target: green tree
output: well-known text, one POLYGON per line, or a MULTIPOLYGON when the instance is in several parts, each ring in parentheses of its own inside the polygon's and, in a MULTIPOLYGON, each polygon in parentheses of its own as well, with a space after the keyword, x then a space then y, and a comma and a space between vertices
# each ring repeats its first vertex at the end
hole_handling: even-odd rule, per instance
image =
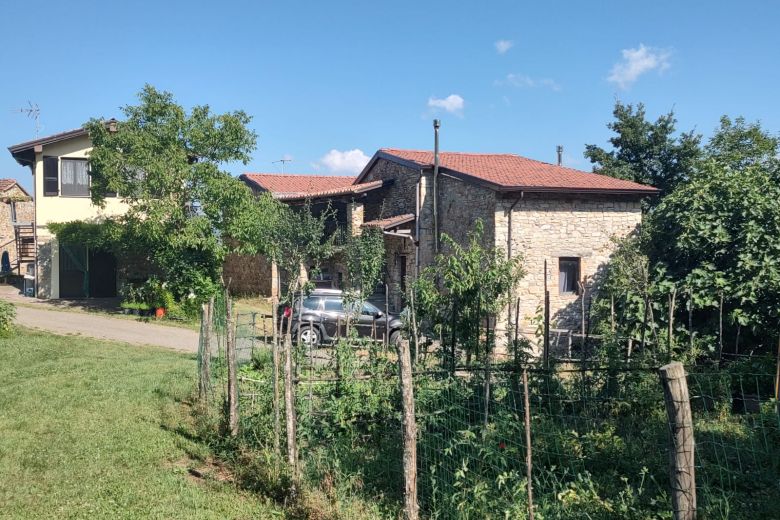
POLYGON ((413 287, 418 316, 453 348, 455 343, 470 354, 479 354, 480 331, 486 317, 494 317, 508 305, 513 289, 524 274, 521 256, 515 256, 508 260, 502 251, 482 246, 483 222, 477 219, 474 229, 469 234, 468 244, 461 245, 445 234, 441 238, 449 252, 437 255, 434 264, 423 269, 413 287))
POLYGON ((226 163, 236 161, 247 163, 256 143, 256 134, 246 127, 251 118, 241 111, 213 115, 208 106, 196 106, 188 113, 170 94, 146 85, 139 95, 139 104, 123 107, 125 120, 109 126, 102 120, 92 119, 85 125, 93 144, 90 159, 92 181, 91 194, 94 204, 104 205, 106 194, 116 192, 129 206, 128 212, 119 219, 143 245, 151 260, 179 294, 192 291, 201 296, 213 293, 221 283, 222 263, 228 251, 239 248, 257 249, 262 247, 242 239, 258 235, 257 228, 269 220, 268 204, 259 205, 245 185, 220 168, 226 163))
POLYGON ((747 123, 743 117, 738 117, 733 121, 726 115, 721 117, 719 126, 705 148, 705 155, 721 165, 730 167, 734 170, 740 170, 750 166, 761 166, 771 171, 778 171, 780 167, 780 159, 778 153, 780 142, 777 136, 771 135, 762 129, 759 122, 747 123))
POLYGON ((692 132, 675 135, 677 122, 673 112, 660 116, 655 122, 647 121, 645 107, 641 103, 635 106, 617 101, 613 111, 614 120, 606 126, 616 134, 608 140, 613 148, 609 151, 596 145, 586 145, 585 156, 593 163, 595 172, 615 177, 653 186, 661 190, 661 197, 671 193, 678 184, 689 178, 696 160, 701 156, 700 136, 692 132))
POLYGON ((778 174, 776 153, 778 141, 755 124, 747 125, 741 117, 734 123, 724 116, 719 129, 705 148, 706 156, 697 166, 695 176, 664 199, 648 219, 650 237, 649 250, 651 261, 664 265, 670 277, 691 289, 697 306, 717 306, 722 293, 727 312, 733 323, 755 329, 776 329, 780 322, 780 178, 778 174))

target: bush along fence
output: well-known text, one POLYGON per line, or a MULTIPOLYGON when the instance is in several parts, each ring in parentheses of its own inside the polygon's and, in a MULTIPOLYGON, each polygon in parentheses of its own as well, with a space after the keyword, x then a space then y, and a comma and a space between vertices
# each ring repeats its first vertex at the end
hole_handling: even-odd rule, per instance
POLYGON ((779 518, 780 510, 780 418, 776 396, 777 361, 771 356, 744 356, 723 367, 670 364, 659 367, 638 351, 629 364, 622 356, 592 356, 587 362, 549 356, 546 362, 526 356, 524 340, 512 341, 507 362, 496 362, 490 354, 491 329, 479 333, 487 348, 453 354, 435 341, 402 341, 396 346, 346 333, 336 344, 313 349, 275 331, 275 317, 233 312, 223 297, 204 309, 199 358, 202 409, 211 417, 211 437, 227 459, 234 460, 243 484, 286 503, 302 517, 333 518, 697 518, 779 518))

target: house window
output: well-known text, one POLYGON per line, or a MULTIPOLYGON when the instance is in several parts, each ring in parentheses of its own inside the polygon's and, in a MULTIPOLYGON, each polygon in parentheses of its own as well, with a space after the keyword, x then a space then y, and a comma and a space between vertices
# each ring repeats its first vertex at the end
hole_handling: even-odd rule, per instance
POLYGON ((10 206, 11 222, 16 224, 17 220, 16 201, 10 201, 10 206))
POLYGON ((88 169, 88 163, 86 159, 69 159, 63 158, 60 160, 61 196, 66 197, 88 197, 90 194, 90 185, 88 169))
POLYGON ((559 257, 559 294, 576 294, 578 291, 578 282, 580 278, 581 269, 581 259, 578 257, 559 257))
POLYGON ((43 196, 59 196, 59 160, 57 157, 45 156, 43 159, 43 196))

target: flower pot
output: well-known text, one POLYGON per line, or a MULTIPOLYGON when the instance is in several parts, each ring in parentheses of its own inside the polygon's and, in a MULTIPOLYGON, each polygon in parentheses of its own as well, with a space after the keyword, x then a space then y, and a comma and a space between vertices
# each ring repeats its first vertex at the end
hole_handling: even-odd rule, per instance
POLYGON ((155 309, 155 317, 158 319, 160 319, 164 317, 165 315, 165 309, 161 307, 159 307, 155 309))

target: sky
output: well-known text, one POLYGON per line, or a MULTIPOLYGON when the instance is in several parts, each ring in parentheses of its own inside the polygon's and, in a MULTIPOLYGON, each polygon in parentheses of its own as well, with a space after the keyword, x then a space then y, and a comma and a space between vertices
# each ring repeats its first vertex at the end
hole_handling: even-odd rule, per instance
MULTIPOLYGON (((319 2, 155 1, 0 1, 0 143, 3 147, 36 138, 36 123, 19 110, 31 103, 39 107, 39 137, 77 128, 92 117, 122 117, 121 107, 136 102, 139 90, 147 83, 170 92, 185 107, 208 104, 216 113, 241 109, 253 117, 250 127, 258 133, 258 146, 250 163, 224 165, 232 173, 282 171, 282 158, 286 172, 354 175, 378 148, 432 149, 432 119, 441 118, 441 150, 449 151, 513 153, 548 162, 556 161, 556 145, 563 145, 565 165, 590 171, 583 153, 586 144, 607 145, 614 102, 644 103, 651 119, 674 109, 680 130, 711 134, 722 114, 758 120, 772 133, 780 132, 780 105, 776 100, 780 76, 780 3, 767 1, 542 2, 468 1, 319 2)), ((6 150, 0 150, 0 177, 18 178, 27 189, 31 184, 30 170, 18 165, 6 150)))

